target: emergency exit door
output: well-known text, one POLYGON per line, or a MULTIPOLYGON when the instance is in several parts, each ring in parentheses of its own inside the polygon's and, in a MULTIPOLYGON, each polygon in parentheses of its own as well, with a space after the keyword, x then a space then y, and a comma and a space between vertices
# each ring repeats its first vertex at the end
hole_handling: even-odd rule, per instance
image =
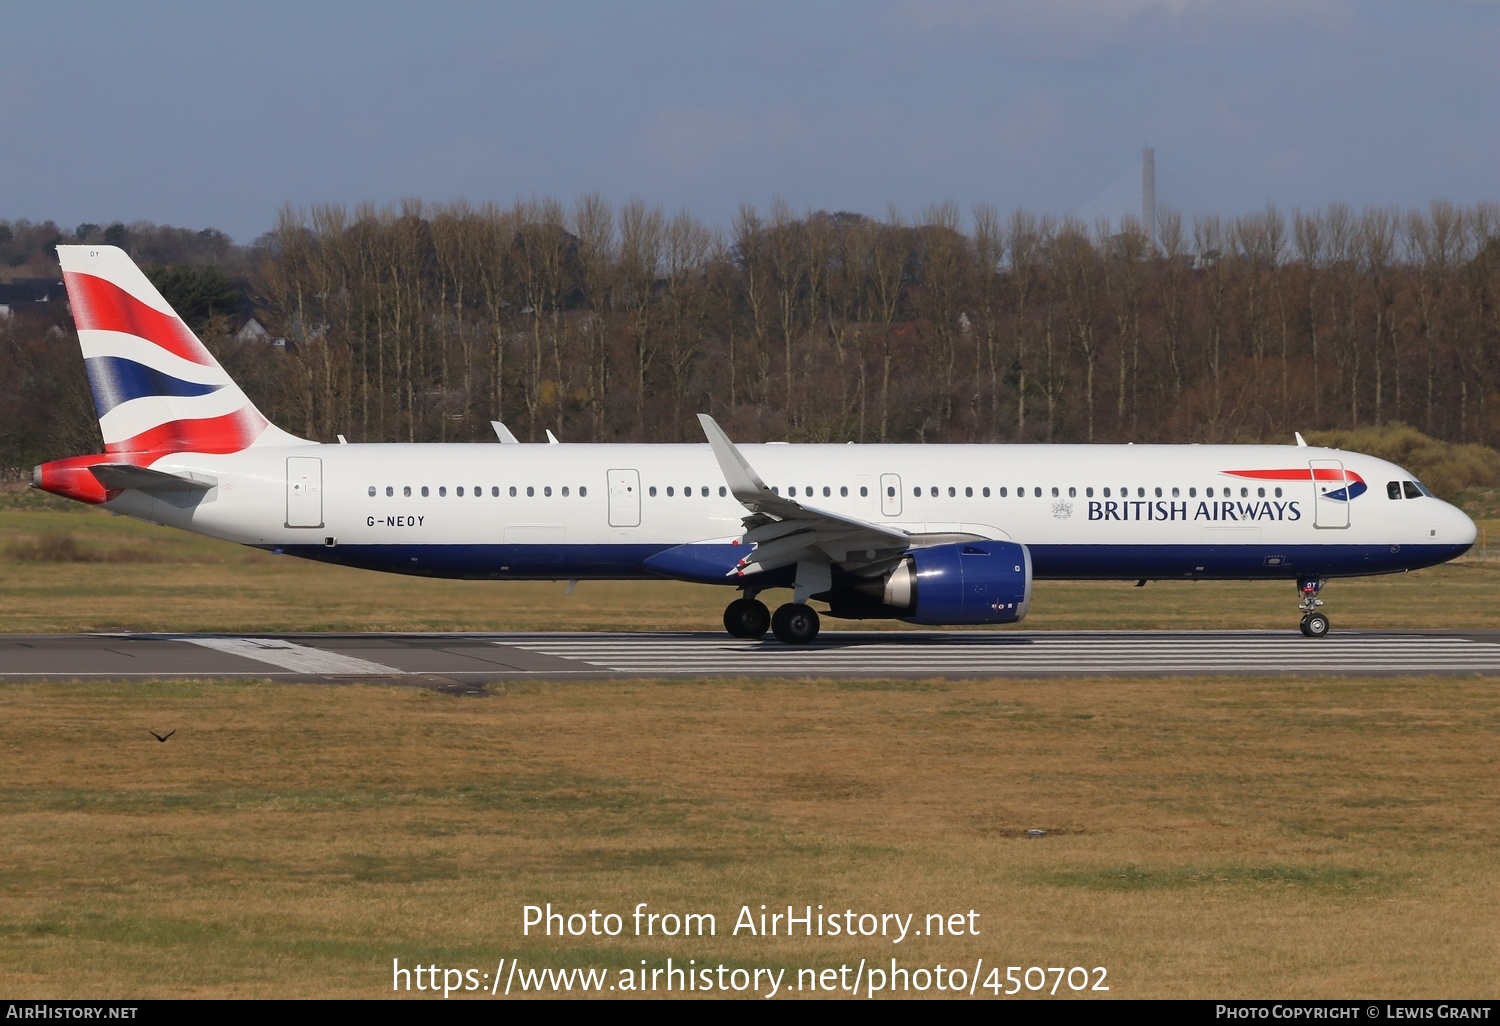
POLYGON ((322 501, 321 458, 313 457, 288 457, 286 461, 287 482, 286 489, 286 528, 320 528, 324 526, 322 501))
POLYGON ((613 527, 639 527, 641 522, 641 505, 639 471, 632 469, 613 469, 608 472, 608 499, 609 525, 613 527))

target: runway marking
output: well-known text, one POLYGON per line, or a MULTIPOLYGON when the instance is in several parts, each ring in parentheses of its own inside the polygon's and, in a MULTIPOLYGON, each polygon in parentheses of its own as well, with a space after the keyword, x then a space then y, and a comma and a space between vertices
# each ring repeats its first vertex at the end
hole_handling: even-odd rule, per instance
POLYGON ((376 662, 292 643, 279 639, 181 636, 174 639, 225 653, 266 663, 299 673, 310 674, 404 675, 405 671, 376 662))
POLYGON ((924 672, 1069 673, 1105 674, 1166 672, 1219 673, 1269 673, 1312 670, 1340 673, 1500 672, 1500 645, 1464 638, 1346 633, 1333 638, 1307 639, 1284 632, 1247 632, 1186 635, 1167 632, 1066 633, 926 636, 843 632, 827 634, 812 646, 794 647, 775 642, 687 635, 516 635, 493 643, 572 660, 614 672, 747 674, 780 673, 876 673, 910 675, 924 672))

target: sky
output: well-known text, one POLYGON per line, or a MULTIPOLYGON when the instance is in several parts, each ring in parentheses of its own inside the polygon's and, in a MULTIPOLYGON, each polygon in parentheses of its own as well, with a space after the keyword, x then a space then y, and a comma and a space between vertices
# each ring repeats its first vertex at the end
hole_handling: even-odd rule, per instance
POLYGON ((619 204, 638 198, 727 228, 741 204, 855 211, 884 218, 892 206, 909 219, 942 202, 1068 214, 1137 169, 1144 145, 1197 212, 1231 215, 1274 204, 1286 211, 1329 204, 1423 206, 1438 198, 1466 204, 1500 198, 1500 0, 868 0, 443 2, 52 2, 8 5, 0 45, 0 219, 56 220, 61 226, 135 220, 219 230, 251 243, 290 205, 468 201, 475 204, 551 195, 569 206, 593 190, 619 204))

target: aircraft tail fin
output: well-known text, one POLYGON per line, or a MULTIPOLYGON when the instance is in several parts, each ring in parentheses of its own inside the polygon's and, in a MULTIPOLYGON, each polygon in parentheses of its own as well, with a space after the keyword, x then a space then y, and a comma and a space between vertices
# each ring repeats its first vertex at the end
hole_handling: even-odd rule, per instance
POLYGON ((311 444, 276 427, 266 419, 126 253, 113 246, 57 246, 57 250, 107 452, 112 454, 231 453, 251 447, 311 444))

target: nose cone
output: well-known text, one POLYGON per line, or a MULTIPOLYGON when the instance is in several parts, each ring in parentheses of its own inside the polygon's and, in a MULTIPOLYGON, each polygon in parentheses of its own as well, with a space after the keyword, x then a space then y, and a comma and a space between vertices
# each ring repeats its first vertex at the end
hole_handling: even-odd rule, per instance
POLYGON ((1454 543, 1462 546, 1462 551, 1467 551, 1475 542, 1477 538, 1477 527, 1472 519, 1460 509, 1450 505, 1449 510, 1451 526, 1446 525, 1454 543))

